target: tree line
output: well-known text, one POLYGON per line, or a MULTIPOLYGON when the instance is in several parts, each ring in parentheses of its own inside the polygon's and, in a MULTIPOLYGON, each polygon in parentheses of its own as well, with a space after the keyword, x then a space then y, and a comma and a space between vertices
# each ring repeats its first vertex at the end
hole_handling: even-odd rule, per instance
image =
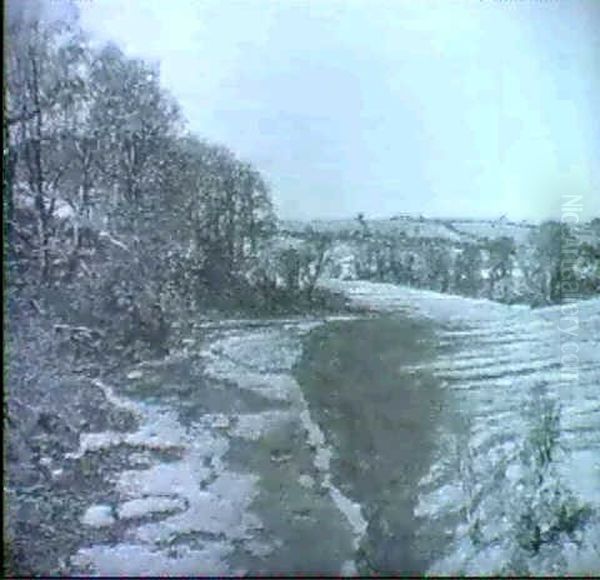
MULTIPOLYGON (((59 315, 94 329, 118 325, 121 347, 143 337, 145 327, 153 340, 160 342, 166 334, 168 313, 214 308, 257 310, 292 307, 302 297, 307 305, 315 300, 315 279, 309 275, 304 282, 282 279, 280 272, 292 258, 284 253, 270 252, 277 226, 269 186, 258 170, 223 146, 212 144, 190 133, 176 101, 161 87, 158 67, 125 55, 116 45, 92 46, 78 26, 76 11, 69 17, 51 18, 46 3, 32 1, 9 3, 5 36, 4 186, 5 250, 9 285, 14 291, 47 298, 59 315), (273 256, 283 264, 273 268, 273 256)), ((322 260, 322 253, 302 250, 305 260, 322 260)))
POLYGON ((385 234, 372 227, 359 215, 356 229, 344 237, 354 248, 354 265, 356 278, 382 281, 429 289, 440 292, 475 297, 484 297, 508 303, 526 303, 536 306, 561 303, 569 300, 600 294, 600 244, 579 239, 567 224, 549 221, 534 228, 524 242, 517 244, 512 237, 504 236, 498 238, 453 242, 443 238, 410 237, 403 234, 385 234))

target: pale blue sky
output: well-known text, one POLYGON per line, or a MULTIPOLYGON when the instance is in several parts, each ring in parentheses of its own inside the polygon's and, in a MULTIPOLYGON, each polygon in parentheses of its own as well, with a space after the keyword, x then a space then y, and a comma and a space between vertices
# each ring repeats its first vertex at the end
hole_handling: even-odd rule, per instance
POLYGON ((192 129, 201 136, 225 144, 258 167, 271 184, 277 208, 284 218, 351 217, 360 211, 374 217, 403 212, 439 216, 498 216, 536 220, 560 215, 561 193, 583 194, 585 218, 600 214, 600 0, 276 0, 80 0, 83 27, 98 38, 116 40, 128 54, 160 62, 163 82, 180 103, 192 129))

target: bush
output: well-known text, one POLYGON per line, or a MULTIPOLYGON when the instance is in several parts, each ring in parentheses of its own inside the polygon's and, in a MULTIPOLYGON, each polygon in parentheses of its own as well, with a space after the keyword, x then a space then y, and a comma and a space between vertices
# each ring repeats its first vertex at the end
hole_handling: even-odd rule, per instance
POLYGON ((455 455, 458 459, 459 476, 464 498, 461 514, 465 532, 470 541, 473 566, 480 566, 483 555, 490 548, 501 548, 505 559, 505 569, 492 571, 504 574, 523 574, 565 571, 563 547, 567 541, 581 547, 586 528, 595 516, 591 507, 577 498, 558 472, 558 461, 563 451, 560 440, 560 407, 547 391, 544 383, 535 387, 524 414, 527 433, 520 445, 489 465, 482 456, 475 457, 468 441, 458 442, 455 455), (516 481, 506 475, 509 469, 517 474, 516 481))
POLYGON ((521 460, 524 468, 521 483, 523 491, 520 500, 521 508, 520 513, 516 514, 514 529, 515 538, 519 547, 530 555, 537 555, 544 545, 559 545, 566 539, 577 542, 577 533, 581 531, 592 514, 591 508, 578 500, 562 480, 556 469, 556 459, 561 451, 560 440, 560 410, 558 404, 547 396, 545 385, 541 384, 534 391, 532 401, 528 411, 530 430, 521 452, 521 460))

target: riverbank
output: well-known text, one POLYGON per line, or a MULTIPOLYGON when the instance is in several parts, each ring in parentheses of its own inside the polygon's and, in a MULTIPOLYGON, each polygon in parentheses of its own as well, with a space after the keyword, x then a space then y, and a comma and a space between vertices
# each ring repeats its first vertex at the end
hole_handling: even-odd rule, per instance
MULTIPOLYGON (((324 320, 293 320, 208 322, 166 358, 140 363, 119 377, 92 381, 90 388, 96 388, 112 408, 132 416, 136 421, 125 428, 105 423, 82 429, 56 463, 69 495, 62 502, 63 526, 49 520, 47 531, 55 533, 52 542, 35 527, 25 529, 14 523, 23 551, 31 543, 40 545, 40 557, 20 554, 19 564, 33 574, 91 575, 224 574, 252 572, 330 574, 355 571, 356 534, 362 523, 356 508, 331 482, 328 451, 322 434, 312 419, 301 392, 290 371, 301 349, 302 336, 324 320), (326 535, 327 543, 313 541, 326 535), (48 545, 57 551, 42 553, 48 545)), ((39 487, 31 490, 32 500, 39 506, 39 487)), ((56 487, 49 487, 49 495, 57 496, 56 487)), ((12 499, 15 508, 24 502, 12 499)))

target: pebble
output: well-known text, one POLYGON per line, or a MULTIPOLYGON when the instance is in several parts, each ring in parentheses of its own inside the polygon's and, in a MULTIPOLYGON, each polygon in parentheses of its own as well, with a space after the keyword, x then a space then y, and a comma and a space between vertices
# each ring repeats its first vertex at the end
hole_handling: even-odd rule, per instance
POLYGON ((143 376, 143 372, 140 370, 133 370, 127 374, 127 378, 130 379, 138 379, 142 377, 143 376))

